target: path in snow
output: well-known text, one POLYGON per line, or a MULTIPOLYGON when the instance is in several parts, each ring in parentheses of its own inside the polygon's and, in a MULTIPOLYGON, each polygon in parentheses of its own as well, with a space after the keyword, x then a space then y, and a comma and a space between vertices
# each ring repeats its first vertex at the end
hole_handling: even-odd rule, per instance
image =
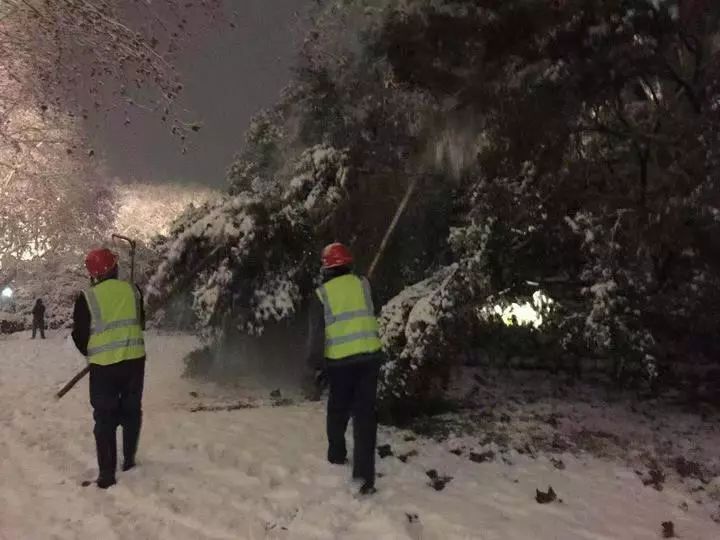
POLYGON ((654 539, 660 537, 661 521, 672 520, 683 540, 717 539, 720 528, 692 505, 687 512, 679 508, 685 496, 668 488, 661 493, 644 487, 632 471, 609 462, 563 456, 567 470, 557 471, 547 459, 517 461, 513 466, 497 463, 474 464, 431 442, 407 441, 404 433, 383 429, 380 443, 391 443, 397 454, 412 450, 419 452, 404 463, 392 456, 378 461, 380 493, 370 499, 357 499, 346 470, 325 463, 324 416, 321 404, 280 407, 263 407, 227 412, 189 412, 202 399, 230 402, 255 397, 240 389, 233 395, 206 384, 181 379, 182 356, 196 344, 191 337, 150 335, 144 430, 137 469, 119 476, 119 484, 106 492, 80 486, 81 481, 95 477, 95 461, 86 381, 58 403, 52 393, 84 363, 67 343, 58 338, 32 342, 23 337, 0 341, 0 540, 82 539, 300 539, 543 539, 580 540, 654 539), (543 489, 552 484, 563 504, 538 505, 534 499, 536 487, 543 489), (441 492, 429 488, 426 473, 430 468, 454 478, 441 492))

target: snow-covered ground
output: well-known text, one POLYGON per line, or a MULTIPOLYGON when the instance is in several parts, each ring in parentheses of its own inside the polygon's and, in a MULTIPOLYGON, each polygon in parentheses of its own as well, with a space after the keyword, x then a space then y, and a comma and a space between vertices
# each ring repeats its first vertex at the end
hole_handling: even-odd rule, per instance
POLYGON ((182 356, 196 345, 191 337, 150 335, 144 428, 139 455, 140 468, 119 476, 119 484, 106 492, 79 485, 95 475, 95 461, 86 381, 58 403, 52 395, 84 362, 60 336, 43 341, 29 341, 26 335, 0 341, 0 540, 82 539, 166 539, 170 540, 290 538, 295 539, 482 539, 585 540, 654 539, 662 536, 661 521, 673 521, 677 535, 686 540, 710 540, 720 537, 720 526, 711 520, 706 509, 669 484, 661 492, 643 485, 635 472, 618 461, 563 454, 564 470, 543 456, 514 455, 511 463, 495 459, 481 464, 450 452, 447 444, 415 439, 409 433, 383 428, 379 444, 390 444, 395 455, 378 460, 378 492, 373 498, 357 498, 347 469, 325 463, 324 415, 321 403, 288 404, 268 399, 268 391, 242 384, 231 390, 181 378, 182 356), (537 504, 535 491, 551 485, 561 502, 537 504), (440 491, 433 488, 427 473, 433 469, 439 477, 452 477, 440 491), (252 408, 191 412, 200 408, 220 408, 248 403, 252 408))

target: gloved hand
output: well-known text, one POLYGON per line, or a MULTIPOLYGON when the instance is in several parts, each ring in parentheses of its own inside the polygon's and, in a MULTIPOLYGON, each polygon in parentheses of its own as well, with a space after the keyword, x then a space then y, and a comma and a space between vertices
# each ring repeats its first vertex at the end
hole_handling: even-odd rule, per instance
POLYGON ((327 374, 325 370, 317 368, 312 372, 308 372, 303 379, 303 391, 305 398, 311 401, 320 401, 324 387, 327 386, 327 374))
POLYGON ((316 388, 320 391, 325 388, 328 384, 328 377, 326 369, 319 368, 315 370, 314 380, 316 388))

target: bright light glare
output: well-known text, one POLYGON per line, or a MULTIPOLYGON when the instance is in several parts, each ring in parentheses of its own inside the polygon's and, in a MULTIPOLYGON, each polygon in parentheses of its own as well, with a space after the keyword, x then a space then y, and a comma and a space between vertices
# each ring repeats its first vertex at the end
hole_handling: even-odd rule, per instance
POLYGON ((520 326, 528 326, 532 325, 535 329, 541 327, 544 321, 543 315, 554 302, 541 291, 537 291, 533 294, 532 301, 521 304, 516 303, 512 303, 504 307, 500 305, 495 305, 493 311, 500 317, 506 326, 512 326, 516 324, 520 326))
POLYGON ((13 294, 13 292, 11 288, 10 287, 6 287, 6 288, 2 290, 1 296, 5 298, 12 298, 13 294))

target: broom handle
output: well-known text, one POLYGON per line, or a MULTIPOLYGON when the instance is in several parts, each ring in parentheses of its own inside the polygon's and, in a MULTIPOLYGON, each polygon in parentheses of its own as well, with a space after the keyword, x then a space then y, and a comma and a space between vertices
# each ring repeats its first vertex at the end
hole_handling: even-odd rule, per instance
POLYGON ((70 391, 89 371, 89 366, 86 366, 83 370, 76 374, 56 395, 56 399, 60 399, 70 391))
POLYGON ((397 209, 393 219, 389 226, 367 274, 368 279, 370 279, 376 270, 380 260, 386 249, 390 239, 396 227, 406 208, 409 201, 417 187, 419 179, 419 175, 414 175, 406 190, 405 194, 400 204, 397 209))

